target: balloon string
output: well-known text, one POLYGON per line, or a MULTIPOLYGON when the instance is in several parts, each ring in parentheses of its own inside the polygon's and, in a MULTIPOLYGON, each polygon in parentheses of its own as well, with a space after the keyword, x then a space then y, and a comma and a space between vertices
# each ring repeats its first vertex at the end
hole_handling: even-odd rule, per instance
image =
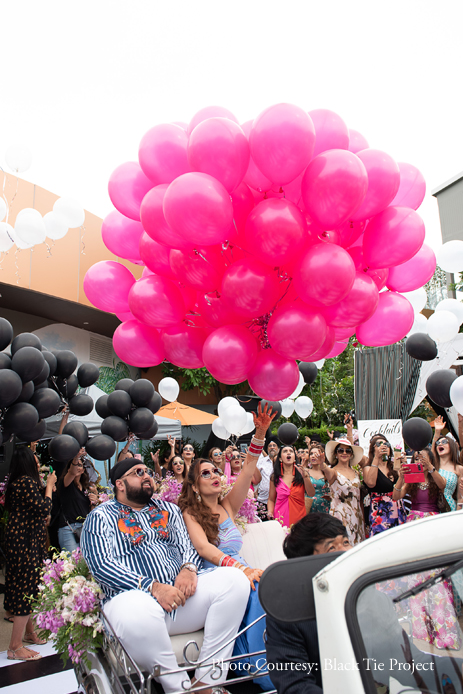
POLYGON ((18 255, 20 252, 20 248, 19 250, 16 246, 15 257, 15 266, 16 270, 15 274, 16 280, 16 284, 19 285, 20 277, 18 259, 18 255))
POLYGON ((401 359, 399 370, 399 374, 398 378, 395 379, 396 381, 401 380, 401 379, 403 375, 403 367, 404 365, 402 360, 401 359))
POLYGON ((208 296, 215 295, 215 298, 220 298, 220 293, 216 290, 212 291, 214 292, 210 292, 204 295, 205 300, 208 305, 211 306, 212 304, 208 296))
POLYGON ((3 271, 3 263, 7 254, 7 252, 1 252, 0 259, 0 271, 3 271))
MULTIPOLYGON (((6 174, 2 167, 0 167, 3 173, 3 179, 2 196, 6 204, 7 209, 6 214, 5 222, 8 222, 9 212, 9 206, 5 191, 6 185, 6 181, 7 179, 6 174)), ((10 240, 13 240, 9 234, 7 231, 8 237, 9 235, 10 240)))
POLYGON ((46 259, 52 257, 51 248, 51 247, 45 240, 45 244, 47 249, 48 256, 47 254, 46 259))
POLYGON ((86 255, 85 250, 86 246, 85 245, 84 238, 86 230, 86 229, 85 225, 81 225, 80 230, 81 228, 81 239, 80 237, 81 243, 81 253, 82 255, 86 255))
POLYGON ((16 188, 13 196, 8 206, 8 215, 10 210, 10 209, 13 205, 15 199, 17 195, 19 186, 19 178, 20 177, 16 176, 16 188))

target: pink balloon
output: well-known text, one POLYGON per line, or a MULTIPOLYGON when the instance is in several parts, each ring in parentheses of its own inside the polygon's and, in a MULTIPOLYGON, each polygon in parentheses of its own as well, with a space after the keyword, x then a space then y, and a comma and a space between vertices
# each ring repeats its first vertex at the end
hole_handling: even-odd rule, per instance
POLYGON ((379 291, 385 286, 389 275, 390 269, 375 269, 373 270, 366 270, 366 274, 372 278, 376 285, 379 291))
POLYGON ((327 359, 332 358, 338 356, 343 352, 344 352, 348 345, 349 340, 344 339, 342 340, 336 340, 334 345, 328 354, 323 358, 327 359))
POLYGON ((187 311, 193 311, 197 303, 198 296, 197 291, 193 288, 187 285, 182 282, 175 281, 174 284, 179 289, 185 304, 187 311))
POLYGON ((388 268, 404 263, 412 258, 419 250, 424 242, 425 234, 424 224, 420 216, 413 209, 402 207, 389 207, 371 219, 364 233, 363 252, 366 263, 370 268, 388 268))
POLYGON ((222 297, 216 293, 211 293, 206 295, 201 295, 198 299, 198 309, 201 315, 209 326, 216 328, 229 324, 242 324, 246 319, 241 315, 236 313, 226 305, 222 297))
POLYGON ((132 320, 136 320, 132 313, 129 311, 125 311, 127 312, 118 312, 115 314, 120 321, 122 322, 126 322, 132 320))
MULTIPOLYGON (((264 192, 270 190, 272 187, 272 183, 259 169, 255 163, 251 153, 247 171, 244 177, 243 181, 255 191, 264 192)), ((249 140, 249 136, 254 122, 251 120, 245 123, 241 126, 243 131, 249 140)))
POLYGON ((166 327, 177 324, 185 317, 185 304, 179 288, 171 280, 155 275, 151 275, 137 281, 132 287, 129 294, 129 307, 134 316, 141 322, 154 327, 166 327))
POLYGON ((193 248, 193 243, 185 239, 170 228, 166 221, 163 210, 163 203, 165 194, 169 186, 166 183, 152 188, 144 198, 141 205, 140 212, 142 225, 147 234, 156 242, 170 248, 174 248, 182 250, 193 248))
POLYGON ((416 255, 406 262, 398 266, 390 268, 386 284, 389 289, 399 292, 406 292, 413 291, 425 285, 431 278, 434 274, 436 267, 436 257, 432 249, 424 243, 416 255))
POLYGON ((159 124, 149 130, 141 140, 138 153, 140 165, 146 176, 156 185, 165 183, 169 184, 178 176, 190 171, 187 155, 188 136, 183 128, 173 124, 159 124))
POLYGON ((241 183, 231 194, 233 209, 233 222, 229 230, 228 241, 233 245, 243 249, 245 245, 245 235, 244 230, 247 217, 255 205, 254 196, 250 188, 245 183, 241 183))
POLYGON ((108 190, 110 198, 114 206, 119 212, 133 220, 140 221, 140 206, 144 197, 153 186, 153 182, 147 178, 137 162, 126 162, 115 169, 110 177, 108 185, 108 190))
POLYGON ((139 245, 140 255, 145 265, 155 274, 172 279, 177 279, 176 275, 172 269, 169 260, 169 255, 171 251, 165 246, 162 245, 153 240, 146 232, 143 232, 139 245))
POLYGON ((184 322, 180 324, 164 329, 161 335, 162 343, 165 350, 166 358, 169 362, 181 368, 194 369, 203 367, 204 365, 202 354, 204 343, 207 337, 207 332, 200 328, 187 326, 184 322))
POLYGON ((190 135, 196 126, 200 123, 207 119, 213 118, 215 117, 226 118, 238 124, 238 122, 235 116, 227 109, 223 107, 219 106, 210 106, 202 109, 195 114, 190 122, 188 126, 188 135, 190 135))
POLYGON ((216 290, 220 287, 222 278, 226 265, 220 250, 214 247, 208 247, 188 252, 177 250, 170 250, 170 264, 177 279, 183 282, 187 285, 204 292, 210 292, 216 290))
POLYGON ((326 322, 322 315, 300 301, 297 301, 277 309, 268 322, 267 333, 269 341, 274 351, 288 359, 299 359, 307 361, 314 352, 318 351, 326 339, 326 322))
POLYGON ((204 344, 202 357, 206 367, 213 377, 222 383, 229 384, 236 384, 245 381, 256 359, 258 349, 256 341, 252 334, 245 327, 237 325, 227 325, 214 330, 207 338, 204 344))
POLYGON ((286 359, 271 349, 266 349, 259 352, 254 365, 248 376, 248 381, 250 386, 257 395, 264 399, 276 401, 284 399, 290 396, 296 388, 299 381, 299 370, 296 361, 286 359))
POLYGON ((345 248, 349 247, 361 236, 364 231, 367 221, 361 221, 355 222, 350 220, 350 221, 345 222, 342 226, 337 229, 339 236, 339 245, 345 248))
POLYGON ((144 277, 148 276, 152 274, 156 274, 147 267, 143 268, 142 277, 144 277))
POLYGON ((326 338, 323 344, 318 351, 310 356, 310 361, 315 362, 327 357, 327 356, 333 348, 335 344, 335 329, 331 326, 327 326, 326 338))
POLYGON ((369 319, 373 314, 377 307, 379 299, 379 293, 376 285, 372 278, 362 271, 357 271, 352 288, 347 296, 341 301, 322 310, 322 314, 328 324, 337 327, 346 327, 355 326, 369 319))
POLYGON ((227 269, 223 277, 221 290, 224 300, 233 311, 249 318, 258 317, 269 312, 274 306, 280 295, 280 285, 276 273, 255 258, 251 257, 236 261, 227 269))
POLYGON ((411 328, 414 321, 414 311, 412 306, 408 300, 402 295, 388 291, 380 293, 378 306, 375 312, 371 318, 357 327, 356 334, 358 341, 365 346, 383 346, 392 344, 404 338, 411 328))
POLYGON ((126 217, 116 210, 114 210, 106 216, 102 223, 101 232, 103 242, 108 249, 117 256, 126 259, 135 259, 140 260, 139 247, 140 238, 143 232, 143 228, 140 222, 135 221, 126 217))
POLYGON ((366 139, 362 134, 355 130, 349 128, 349 143, 348 150, 354 153, 356 153, 361 150, 369 148, 369 145, 366 139))
POLYGON ((133 274, 123 265, 114 261, 100 261, 89 268, 84 278, 83 286, 85 295, 93 305, 103 311, 114 313, 119 312, 125 312, 131 310, 128 303, 128 297, 130 289, 135 282, 133 274))
POLYGON ((364 220, 374 216, 386 208, 391 202, 398 191, 400 179, 400 173, 398 165, 387 153, 374 149, 365 149, 356 154, 365 166, 368 176, 368 189, 365 197, 361 205, 351 218, 354 221, 364 220))
POLYGON ((124 363, 141 368, 147 368, 158 365, 164 360, 165 356, 160 336, 157 330, 142 324, 136 320, 133 320, 123 323, 116 328, 113 337, 113 346, 114 350, 118 356, 124 363))
POLYGON ((248 140, 239 125, 226 118, 210 118, 197 125, 190 135, 188 146, 188 160, 192 170, 209 174, 215 178, 231 193, 241 183, 249 165, 250 153, 248 140))
POLYGON ((345 150, 335 149, 324 152, 312 160, 306 170, 302 182, 301 191, 305 208, 314 220, 325 229, 337 228, 350 219, 365 198, 368 186, 368 176, 363 162, 354 154, 345 150))
POLYGON ((354 262, 356 269, 357 270, 361 271, 373 279, 379 291, 385 286, 389 273, 389 269, 369 269, 366 263, 363 252, 363 245, 361 246, 354 246, 349 248, 348 252, 351 256, 354 262))
POLYGON ((347 150, 349 145, 349 132, 347 126, 341 117, 333 111, 326 109, 317 109, 308 112, 313 122, 316 136, 313 157, 327 150, 336 149, 347 150))
POLYGON ((265 110, 255 119, 249 137, 252 158, 265 176, 278 185, 283 185, 292 181, 302 172, 312 158, 315 140, 315 130, 311 119, 307 113, 297 106, 290 104, 280 103, 265 110))
POLYGON ((340 247, 335 245, 319 243, 309 248, 301 257, 294 274, 294 282, 297 293, 308 304, 318 306, 323 305, 327 306, 337 303, 347 296, 352 288, 355 278, 355 268, 353 260, 347 251, 340 247))
POLYGON ((292 203, 283 199, 269 199, 261 202, 252 210, 247 219, 245 228, 246 248, 263 262, 273 267, 283 265, 289 262, 299 254, 307 237, 305 219, 298 207, 292 203))
POLYGON ((399 162, 398 164, 400 172, 400 184, 396 195, 391 204, 397 206, 409 207, 415 210, 420 206, 424 198, 426 190, 426 185, 424 177, 416 167, 410 164, 399 162))
POLYGON ((302 179, 305 172, 305 168, 295 179, 284 186, 284 190, 282 189, 284 194, 284 198, 288 201, 292 202, 300 207, 302 206, 301 189, 302 179))
POLYGON ((195 245, 206 246, 224 242, 227 238, 233 218, 233 207, 229 194, 220 182, 208 174, 193 172, 179 177, 172 182, 165 194, 163 205, 164 215, 169 226, 178 234, 195 245))
POLYGON ((335 339, 336 342, 347 340, 355 334, 355 327, 334 327, 335 339))

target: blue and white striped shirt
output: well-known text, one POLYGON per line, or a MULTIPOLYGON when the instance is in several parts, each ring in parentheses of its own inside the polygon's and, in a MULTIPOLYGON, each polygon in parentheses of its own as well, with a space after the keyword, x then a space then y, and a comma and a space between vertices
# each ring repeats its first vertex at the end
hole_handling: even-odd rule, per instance
POLYGON ((101 586, 104 593, 104 602, 122 592, 135 589, 140 589, 148 593, 154 579, 164 584, 173 585, 183 563, 192 562, 201 570, 202 561, 192 544, 179 508, 174 504, 158 500, 152 501, 141 510, 135 510, 115 500, 111 500, 95 508, 88 516, 83 527, 80 545, 83 556, 93 576, 101 586))

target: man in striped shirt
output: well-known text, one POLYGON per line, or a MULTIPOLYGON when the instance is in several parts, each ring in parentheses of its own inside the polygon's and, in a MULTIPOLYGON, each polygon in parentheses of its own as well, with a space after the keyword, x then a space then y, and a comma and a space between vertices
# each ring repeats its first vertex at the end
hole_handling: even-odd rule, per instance
MULTIPOLYGON (((232 639, 237 633, 246 608, 250 587, 249 581, 240 570, 228 567, 205 571, 202 567, 202 561, 192 545, 180 511, 176 505, 162 501, 153 501, 154 485, 152 471, 138 461, 130 458, 118 462, 111 471, 111 480, 115 489, 115 499, 99 506, 88 516, 81 537, 81 551, 92 573, 104 592, 104 610, 124 646, 140 667, 150 673, 157 664, 164 670, 173 670, 178 667, 169 636, 193 632, 205 627, 203 645, 199 658, 200 662, 214 654, 214 662, 230 657, 234 643, 220 650, 220 645, 232 639)), ((161 678, 165 692, 182 691, 186 674, 182 673, 161 678)), ((223 682, 226 678, 226 671, 217 679, 211 679, 209 667, 197 668, 195 676, 198 685, 223 682)), ((213 688, 211 692, 224 690, 213 688)))

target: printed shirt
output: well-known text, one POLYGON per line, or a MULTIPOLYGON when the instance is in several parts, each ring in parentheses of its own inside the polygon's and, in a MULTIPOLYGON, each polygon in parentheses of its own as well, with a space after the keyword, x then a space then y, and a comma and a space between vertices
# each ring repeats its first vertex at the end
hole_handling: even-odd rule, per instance
POLYGON ((192 545, 178 505, 158 500, 152 501, 141 510, 135 510, 115 500, 111 500, 95 508, 89 515, 83 527, 80 545, 83 556, 92 574, 100 585, 104 593, 104 602, 122 592, 141 588, 145 592, 150 593, 151 585, 154 579, 161 583, 173 585, 182 565, 187 562, 192 562, 201 570, 203 562, 192 545))
POLYGON ((268 502, 270 482, 270 478, 273 473, 273 464, 268 456, 264 456, 261 454, 259 458, 257 463, 257 467, 261 473, 262 477, 261 481, 258 486, 257 501, 264 503, 268 502))

